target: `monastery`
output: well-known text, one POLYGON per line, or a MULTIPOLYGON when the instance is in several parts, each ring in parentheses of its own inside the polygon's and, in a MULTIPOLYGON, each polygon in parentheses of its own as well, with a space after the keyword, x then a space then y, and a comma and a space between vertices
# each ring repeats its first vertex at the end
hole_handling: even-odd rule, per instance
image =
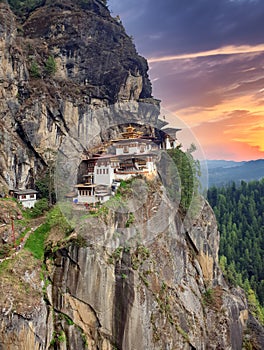
POLYGON ((148 177, 155 176, 157 172, 156 165, 157 151, 160 149, 167 149, 176 148, 178 144, 175 133, 181 129, 168 128, 163 130, 161 139, 148 136, 143 136, 142 132, 138 131, 132 126, 128 126, 122 134, 122 138, 111 140, 109 146, 104 148, 103 154, 95 154, 90 158, 82 162, 86 172, 82 176, 83 181, 75 186, 77 192, 72 199, 75 204, 92 204, 105 202, 113 195, 120 184, 120 180, 128 180, 133 177, 140 175, 148 177))

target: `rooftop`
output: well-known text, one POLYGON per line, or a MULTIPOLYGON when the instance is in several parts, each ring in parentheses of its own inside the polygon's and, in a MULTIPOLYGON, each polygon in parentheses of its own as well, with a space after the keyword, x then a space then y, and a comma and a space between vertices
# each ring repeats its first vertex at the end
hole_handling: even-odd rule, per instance
POLYGON ((114 143, 120 143, 118 144, 128 143, 136 143, 134 142, 141 143, 146 143, 146 142, 150 143, 152 140, 152 139, 148 137, 144 138, 145 137, 139 138, 138 137, 136 138, 120 139, 116 139, 111 141, 114 143))
POLYGON ((14 192, 14 193, 18 195, 34 194, 37 194, 38 192, 38 191, 31 189, 18 190, 16 189, 12 191, 14 192))
POLYGON ((183 130, 181 129, 169 127, 167 128, 161 129, 162 133, 163 132, 169 136, 175 138, 176 136, 176 134, 177 132, 183 130))
POLYGON ((85 183, 87 184, 78 184, 73 187, 82 188, 91 188, 96 187, 96 184, 91 184, 85 183))

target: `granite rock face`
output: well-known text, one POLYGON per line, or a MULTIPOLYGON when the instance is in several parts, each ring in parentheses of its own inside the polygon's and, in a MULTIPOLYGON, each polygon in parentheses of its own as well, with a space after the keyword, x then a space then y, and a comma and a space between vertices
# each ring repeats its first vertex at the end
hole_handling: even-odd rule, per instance
POLYGON ((238 350, 242 348, 243 334, 247 326, 248 314, 247 302, 242 290, 228 287, 218 266, 217 255, 219 236, 214 214, 207 202, 201 199, 199 213, 185 224, 182 216, 175 212, 163 186, 154 180, 148 183, 148 191, 144 203, 139 204, 134 213, 134 221, 127 225, 130 214, 111 207, 100 216, 83 218, 83 224, 75 227, 75 231, 68 237, 56 239, 51 235, 48 239, 44 262, 45 269, 41 268, 41 262, 25 263, 31 261, 22 250, 9 268, 24 285, 25 291, 10 287, 5 297, 0 298, 1 316, 0 342, 2 349, 101 349, 105 350, 120 349, 230 349, 238 350), (41 271, 44 276, 39 278, 41 271))
MULTIPOLYGON (((62 332, 67 335, 68 344, 81 344, 81 335, 76 326, 81 329, 89 349, 233 349, 242 349, 242 337, 247 318, 247 306, 243 292, 239 290, 231 291, 224 282, 215 257, 216 252, 209 240, 219 240, 214 214, 207 203, 203 202, 201 216, 192 223, 194 231, 201 225, 199 241, 190 239, 191 233, 182 231, 181 218, 173 216, 169 205, 164 205, 161 216, 166 215, 168 228, 146 240, 146 231, 141 231, 142 237, 133 245, 131 237, 124 246, 118 244, 112 249, 106 244, 92 244, 92 238, 105 235, 108 227, 116 227, 116 217, 107 216, 107 227, 99 221, 86 226, 86 232, 83 236, 91 246, 87 247, 72 245, 56 252, 53 268, 52 290, 50 294, 50 303, 56 311, 55 326, 57 333, 62 332), (67 315, 73 322, 69 325, 64 318, 60 320, 60 314, 67 315)), ((139 223, 139 216, 149 211, 143 206, 136 214, 135 222, 139 223)), ((115 241, 114 236, 109 235, 107 241, 115 241)), ((75 349, 74 345, 68 345, 70 349, 75 349)), ((147 220, 153 220, 152 215, 147 220)))
MULTIPOLYGON (((131 38, 127 35, 120 21, 111 17, 109 11, 103 2, 94 0, 84 1, 58 1, 47 1, 22 19, 16 18, 6 3, 0 3, 0 103, 1 167, 1 184, 6 188, 32 186, 37 175, 46 168, 50 157, 56 153, 63 139, 75 130, 78 134, 80 123, 96 110, 123 102, 144 101, 157 106, 158 102, 151 98, 151 86, 147 73, 148 68, 146 60, 138 55, 131 38)), ((92 134, 93 125, 104 124, 107 115, 97 114, 90 126, 92 134)))

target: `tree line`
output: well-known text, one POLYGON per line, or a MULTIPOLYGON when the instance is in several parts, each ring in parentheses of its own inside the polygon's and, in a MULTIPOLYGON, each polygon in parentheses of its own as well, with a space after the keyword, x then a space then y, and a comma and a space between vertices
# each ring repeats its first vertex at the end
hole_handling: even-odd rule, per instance
POLYGON ((218 226, 220 233, 220 241, 219 258, 222 269, 228 280, 232 284, 239 285, 244 288, 248 295, 252 300, 256 296, 256 304, 261 304, 256 306, 263 315, 264 297, 264 263, 263 259, 264 253, 264 177, 262 180, 249 182, 241 181, 239 186, 233 183, 225 187, 218 188, 212 186, 208 191, 208 200, 214 211, 218 222, 218 226))

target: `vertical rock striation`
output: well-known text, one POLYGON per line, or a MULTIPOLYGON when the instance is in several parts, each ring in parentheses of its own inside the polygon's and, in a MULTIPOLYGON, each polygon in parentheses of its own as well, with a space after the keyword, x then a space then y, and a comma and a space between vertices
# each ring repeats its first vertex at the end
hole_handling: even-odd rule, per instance
MULTIPOLYGON (((193 223, 192 229, 200 231, 199 241, 190 239, 192 232, 184 232, 176 227, 181 227, 179 216, 174 217, 169 208, 162 213, 170 220, 167 229, 160 233, 151 240, 138 242, 134 247, 129 240, 126 246, 118 246, 114 249, 103 245, 89 243, 94 235, 104 235, 105 228, 98 219, 96 232, 92 232, 88 226, 84 237, 88 247, 72 244, 65 248, 56 252, 56 258, 53 269, 52 290, 49 303, 55 307, 57 332, 62 329, 65 334, 70 334, 68 341, 68 349, 75 349, 70 345, 80 342, 80 334, 74 330, 77 326, 81 329, 89 349, 222 349, 241 349, 243 333, 247 318, 247 306, 243 292, 237 289, 231 290, 224 281, 218 266, 216 256, 218 245, 209 243, 219 241, 217 228, 213 212, 207 203, 203 203, 202 213, 198 220, 193 223), (71 325, 58 320, 60 314, 67 315, 72 321, 71 325)), ((115 218, 107 216, 107 226, 114 225, 115 218)), ((115 240, 113 235, 110 239, 115 240)), ((145 234, 144 229, 141 234, 145 234)))

